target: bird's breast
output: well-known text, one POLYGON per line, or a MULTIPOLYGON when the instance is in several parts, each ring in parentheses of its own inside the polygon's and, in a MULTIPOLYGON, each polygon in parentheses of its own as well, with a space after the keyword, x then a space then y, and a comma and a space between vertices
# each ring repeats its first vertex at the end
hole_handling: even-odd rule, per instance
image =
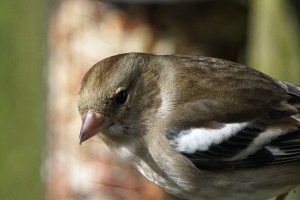
POLYGON ((179 188, 176 182, 175 182, 169 177, 166 174, 159 166, 152 166, 157 164, 149 162, 149 160, 145 161, 138 156, 136 148, 137 147, 132 144, 130 145, 122 146, 113 148, 114 152, 123 160, 129 163, 135 167, 142 175, 152 182, 158 185, 166 190, 166 191, 175 195, 181 195, 186 192, 184 188, 180 187, 179 188))

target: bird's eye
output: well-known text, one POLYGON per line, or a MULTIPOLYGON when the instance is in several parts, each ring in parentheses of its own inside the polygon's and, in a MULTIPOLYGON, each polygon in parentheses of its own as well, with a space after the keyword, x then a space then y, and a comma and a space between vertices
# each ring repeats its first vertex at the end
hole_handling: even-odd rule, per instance
POLYGON ((121 90, 123 91, 118 92, 116 96, 115 100, 117 104, 122 104, 126 102, 127 98, 128 95, 126 90, 121 90))

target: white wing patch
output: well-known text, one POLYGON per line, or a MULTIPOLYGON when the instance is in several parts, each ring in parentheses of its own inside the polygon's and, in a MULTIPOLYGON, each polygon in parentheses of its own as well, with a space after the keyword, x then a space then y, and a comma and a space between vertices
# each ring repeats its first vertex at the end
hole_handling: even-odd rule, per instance
MULTIPOLYGON (((244 159, 245 158, 250 155, 254 153, 258 150, 262 148, 262 146, 263 146, 269 143, 280 136, 285 134, 294 129, 288 128, 277 128, 271 127, 269 128, 260 134, 254 139, 252 143, 250 143, 248 147, 240 153, 233 157, 232 160, 244 159)), ((270 149, 267 150, 271 150, 272 153, 274 152, 275 154, 279 152, 278 151, 274 149, 270 149), (272 152, 272 150, 273 150, 275 151, 272 152)))
POLYGON ((194 153, 197 151, 204 151, 208 150, 210 146, 214 144, 218 144, 224 141, 237 133, 249 124, 246 122, 244 123, 235 123, 227 124, 223 127, 219 129, 197 128, 193 128, 186 130, 181 131, 178 136, 178 137, 174 139, 174 143, 176 144, 176 150, 180 152, 190 153, 194 153))
POLYGON ((273 155, 280 156, 289 155, 280 149, 280 148, 272 146, 268 146, 266 147, 265 148, 270 151, 273 155))

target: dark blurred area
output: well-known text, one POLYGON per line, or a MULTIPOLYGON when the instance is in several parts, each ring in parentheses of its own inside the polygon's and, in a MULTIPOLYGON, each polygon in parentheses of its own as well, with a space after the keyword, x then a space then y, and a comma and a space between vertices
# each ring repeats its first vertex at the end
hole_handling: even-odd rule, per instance
POLYGON ((155 38, 159 38, 164 37, 173 39, 175 47, 174 50, 176 53, 189 54, 204 54, 231 60, 238 60, 241 55, 245 50, 247 31, 248 4, 237 1, 226 2, 224 1, 205 1, 186 3, 182 1, 173 1, 176 3, 163 3, 163 1, 159 4, 148 4, 142 3, 136 4, 124 3, 124 1, 119 1, 119 3, 111 4, 118 8, 132 19, 140 19, 150 26, 155 38))
MULTIPOLYGON (((296 0, 255 0, 251 1, 241 0, 222 1, 214 0, 188 1, 180 0, 112 0, 103 1, 89 0, 66 0, 46 1, 31 0, 24 2, 5 2, 0 8, 0 39, 1 43, 0 56, 1 95, 0 102, 0 126, 1 130, 0 149, 1 168, 0 173, 0 199, 48 199, 53 200, 76 199, 102 199, 107 200, 130 199, 165 199, 164 192, 141 176, 135 170, 120 161, 96 138, 80 146, 77 141, 80 127, 80 118, 77 112, 76 93, 83 75, 94 63, 108 56, 120 53, 136 51, 160 54, 196 54, 222 58, 242 63, 256 68, 276 78, 300 84, 300 2, 296 0)), ((299 194, 291 192, 288 197, 289 200, 300 199, 299 194)))

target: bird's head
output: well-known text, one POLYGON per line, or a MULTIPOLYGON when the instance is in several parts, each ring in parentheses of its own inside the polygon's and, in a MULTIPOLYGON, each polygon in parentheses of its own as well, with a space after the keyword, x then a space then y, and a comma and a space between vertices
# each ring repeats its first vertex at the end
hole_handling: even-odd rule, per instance
POLYGON ((128 140, 129 138, 136 137, 143 132, 154 117, 154 111, 159 105, 159 87, 156 85, 159 78, 157 67, 149 65, 156 65, 151 63, 151 55, 130 53, 115 56, 104 59, 96 64, 85 74, 78 92, 78 108, 83 120, 80 135, 80 143, 81 143, 97 134, 104 139, 114 140, 119 142, 128 140))

